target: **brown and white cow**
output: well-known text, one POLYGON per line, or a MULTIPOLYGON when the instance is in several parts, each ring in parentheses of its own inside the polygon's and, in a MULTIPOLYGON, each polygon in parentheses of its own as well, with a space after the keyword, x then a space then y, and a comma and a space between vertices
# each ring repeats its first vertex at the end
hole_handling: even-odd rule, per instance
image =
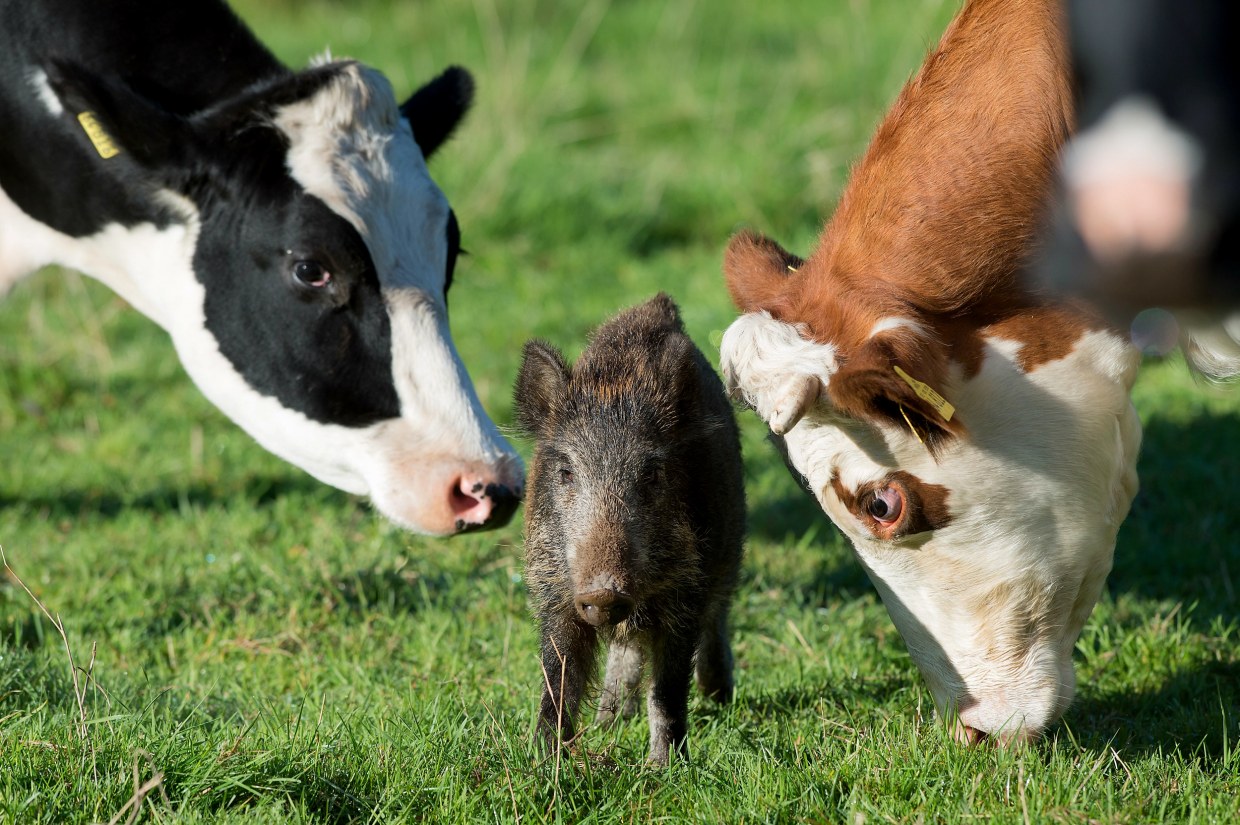
POLYGON ((1073 106, 1059 0, 970 0, 882 122, 812 255, 804 261, 764 237, 744 231, 732 239, 724 262, 728 287, 742 314, 723 336, 722 363, 730 389, 753 407, 781 441, 788 461, 853 545, 932 691, 937 708, 963 742, 1028 740, 1061 716, 1075 692, 1071 651, 1110 570, 1116 534, 1136 491, 1140 425, 1128 397, 1140 358, 1128 342, 1084 311, 1043 299, 1022 286, 1021 273, 1039 222, 1058 150, 1073 124, 1073 106))

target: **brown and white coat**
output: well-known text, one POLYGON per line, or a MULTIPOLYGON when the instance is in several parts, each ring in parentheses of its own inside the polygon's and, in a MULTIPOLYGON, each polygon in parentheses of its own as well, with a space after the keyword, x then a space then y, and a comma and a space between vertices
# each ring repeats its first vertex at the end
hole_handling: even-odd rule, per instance
POLYGON ((1140 424, 1127 397, 1140 359, 1129 343, 1081 309, 1045 300, 1023 286, 1021 274, 1038 228, 1058 153, 1074 119, 1060 5, 1056 0, 970 0, 895 103, 856 169, 815 251, 805 261, 751 231, 734 236, 724 261, 728 287, 742 314, 724 334, 721 359, 730 390, 751 405, 783 442, 787 457, 837 526, 848 535, 931 689, 938 708, 964 741, 1027 739, 1058 719, 1074 696, 1072 649, 1109 573, 1116 535, 1135 493, 1140 424))

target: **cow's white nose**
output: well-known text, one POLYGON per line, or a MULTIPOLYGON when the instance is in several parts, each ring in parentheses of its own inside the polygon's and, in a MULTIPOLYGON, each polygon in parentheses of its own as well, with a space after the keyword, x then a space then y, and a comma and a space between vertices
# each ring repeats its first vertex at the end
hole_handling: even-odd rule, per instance
POLYGON ((988 734, 984 731, 962 723, 957 721, 954 733, 954 738, 962 744, 971 745, 977 745, 983 742, 988 738, 988 734))
POLYGON ((992 744, 1004 747, 1019 748, 1031 742, 1038 734, 1022 726, 1014 729, 1004 728, 994 734, 956 720, 954 732, 954 738, 962 744, 973 746, 973 745, 992 744))
POLYGON ((449 502, 455 521, 456 533, 502 526, 508 522, 520 501, 520 489, 514 490, 507 485, 473 476, 465 475, 455 479, 449 493, 449 502))

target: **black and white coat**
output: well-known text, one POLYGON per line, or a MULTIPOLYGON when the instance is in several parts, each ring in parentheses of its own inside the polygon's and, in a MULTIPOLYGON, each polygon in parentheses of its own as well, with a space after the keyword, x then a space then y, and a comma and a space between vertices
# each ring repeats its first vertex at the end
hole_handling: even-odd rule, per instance
POLYGON ((522 462, 485 414, 450 337, 445 299, 458 249, 458 226, 446 198, 427 173, 426 160, 450 134, 471 102, 473 81, 463 69, 450 68, 400 106, 382 74, 352 61, 324 61, 296 73, 281 65, 220 0, 80 2, 76 0, 0 0, 0 228, 0 295, 25 275, 48 263, 71 267, 102 281, 169 333, 185 369, 208 398, 269 450, 339 489, 370 496, 379 510, 401 525, 433 535, 507 522, 521 493, 522 462))

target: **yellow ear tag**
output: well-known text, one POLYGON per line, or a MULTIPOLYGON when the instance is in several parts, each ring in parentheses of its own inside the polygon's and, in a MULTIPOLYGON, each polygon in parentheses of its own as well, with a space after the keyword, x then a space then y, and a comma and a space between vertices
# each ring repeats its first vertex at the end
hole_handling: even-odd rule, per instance
POLYGON ((109 159, 119 154, 120 150, 98 121, 92 112, 83 112, 78 115, 79 122, 101 158, 109 159))
POLYGON ((950 421, 955 411, 954 406, 928 385, 912 377, 896 364, 893 368, 897 375, 909 385, 919 397, 928 402, 942 416, 945 421, 950 421))
POLYGON ((920 434, 916 428, 912 423, 902 405, 897 405, 910 430, 921 444, 925 444, 920 434))

